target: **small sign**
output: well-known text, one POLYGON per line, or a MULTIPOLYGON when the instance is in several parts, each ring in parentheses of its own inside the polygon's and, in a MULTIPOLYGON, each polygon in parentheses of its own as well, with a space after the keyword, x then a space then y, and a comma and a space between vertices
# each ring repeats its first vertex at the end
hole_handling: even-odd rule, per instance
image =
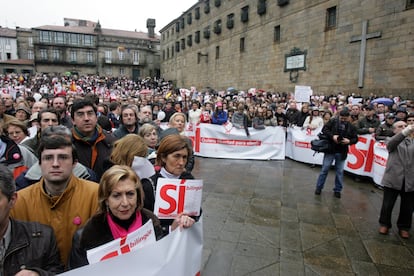
POLYGON ((154 214, 158 216, 161 219, 174 219, 179 214, 184 212, 186 214, 192 216, 199 216, 201 206, 202 196, 203 180, 168 179, 166 178, 159 178, 158 180, 155 203, 154 210, 154 214))
POLYGON ((296 70, 305 70, 306 72, 306 59, 307 51, 301 51, 298 47, 297 49, 296 47, 292 49, 290 53, 285 55, 285 65, 284 72, 296 70))
POLYGON ((310 86, 302 86, 296 85, 295 88, 295 100, 298 102, 305 102, 309 103, 310 101, 310 97, 312 96, 313 92, 313 91, 310 86))

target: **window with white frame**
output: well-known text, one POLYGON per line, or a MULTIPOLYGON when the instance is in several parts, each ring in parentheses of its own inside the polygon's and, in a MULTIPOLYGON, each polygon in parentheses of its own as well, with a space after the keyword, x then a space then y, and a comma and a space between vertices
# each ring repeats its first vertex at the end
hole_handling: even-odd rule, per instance
POLYGON ((34 59, 34 54, 33 50, 28 50, 27 53, 27 59, 32 60, 34 59))
POLYGON ((64 33, 58 32, 56 32, 55 35, 55 42, 58 44, 64 44, 65 40, 64 39, 64 33))
POLYGON ((56 49, 55 49, 53 50, 52 51, 52 56, 53 60, 60 60, 60 50, 56 49))
POLYGON ((91 51, 87 51, 86 54, 86 58, 88 63, 93 63, 93 52, 91 51))
POLYGON ((75 50, 71 50, 70 53, 70 62, 76 62, 77 60, 77 52, 75 50))
POLYGON ((89 35, 84 35, 83 38, 83 44, 86 46, 93 46, 93 36, 89 35))
POLYGON ((125 54, 123 50, 118 50, 118 57, 120 61, 121 61, 125 59, 125 54))
POLYGON ((119 71, 121 76, 124 76, 125 74, 125 68, 124 67, 120 67, 120 71, 119 71))
POLYGON ((79 45, 79 34, 76 34, 72 33, 70 34, 69 35, 69 44, 74 45, 79 45))
POLYGON ((47 50, 45 49, 40 49, 40 56, 42 60, 47 60, 48 58, 47 50))
POLYGON ((28 37, 28 45, 29 47, 33 47, 33 37, 28 37))
POLYGON ((39 39, 41 43, 50 43, 51 41, 51 32, 47 31, 40 31, 39 35, 39 39))
POLYGON ((137 64, 135 65, 139 64, 139 53, 138 51, 134 51, 133 54, 133 64, 137 64))
POLYGON ((107 63, 111 63, 112 61, 112 51, 110 50, 106 50, 105 53, 105 62, 107 63))

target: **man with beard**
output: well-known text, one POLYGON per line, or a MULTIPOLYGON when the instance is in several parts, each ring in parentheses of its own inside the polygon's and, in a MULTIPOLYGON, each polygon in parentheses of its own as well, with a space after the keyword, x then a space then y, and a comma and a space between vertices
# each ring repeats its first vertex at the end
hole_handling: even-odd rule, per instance
POLYGON ((66 98, 61 96, 57 96, 59 97, 55 97, 52 101, 52 107, 57 111, 58 111, 60 118, 60 124, 65 126, 70 129, 71 127, 72 129, 73 125, 72 120, 67 112, 67 107, 66 98))
POLYGON ((141 108, 138 116, 139 118, 139 126, 141 126, 146 123, 152 123, 153 121, 152 109, 151 106, 147 105, 141 108))
MULTIPOLYGON (((153 115, 151 106, 147 105, 143 107, 142 107, 138 115, 138 126, 140 127, 145 124, 148 123, 152 125, 156 128, 158 136, 160 136, 162 130, 160 126, 160 120, 157 119, 153 120, 153 115)), ((160 111, 158 112, 162 112, 164 111, 160 111)))
POLYGON ((335 160, 335 169, 336 173, 334 189, 333 188, 335 198, 340 198, 343 185, 343 173, 349 145, 356 144, 358 140, 357 130, 350 122, 350 114, 347 108, 341 110, 338 117, 329 121, 323 128, 322 131, 328 138, 331 142, 332 146, 331 151, 324 153, 322 168, 317 181, 315 193, 316 195, 320 195, 325 183, 329 171, 333 161, 335 160))
POLYGON ((120 118, 121 124, 118 129, 113 132, 113 135, 118 139, 122 138, 123 137, 128 134, 138 134, 138 117, 135 106, 129 105, 122 109, 120 118))
POLYGON ((62 263, 66 264, 72 243, 72 238, 75 232, 84 225, 87 220, 96 212, 98 204, 98 184, 74 176, 72 171, 77 161, 76 151, 68 137, 56 134, 41 138, 39 150, 39 164, 41 168, 42 176, 40 181, 24 189, 18 191, 18 199, 14 207, 11 212, 12 217, 19 220, 28 221, 34 221, 51 226, 54 230, 56 236, 62 263))

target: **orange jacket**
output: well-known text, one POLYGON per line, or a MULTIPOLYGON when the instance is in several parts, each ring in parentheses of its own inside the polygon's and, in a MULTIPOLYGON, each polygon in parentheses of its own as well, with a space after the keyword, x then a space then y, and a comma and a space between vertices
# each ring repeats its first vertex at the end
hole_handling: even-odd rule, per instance
POLYGON ((43 178, 38 182, 24 189, 18 191, 18 199, 10 214, 13 218, 25 221, 36 221, 51 226, 54 230, 57 240, 62 262, 66 265, 72 244, 72 238, 75 232, 86 223, 86 221, 96 213, 98 205, 98 184, 93 182, 81 179, 72 175, 67 187, 62 195, 50 197, 44 190, 43 185, 43 178))

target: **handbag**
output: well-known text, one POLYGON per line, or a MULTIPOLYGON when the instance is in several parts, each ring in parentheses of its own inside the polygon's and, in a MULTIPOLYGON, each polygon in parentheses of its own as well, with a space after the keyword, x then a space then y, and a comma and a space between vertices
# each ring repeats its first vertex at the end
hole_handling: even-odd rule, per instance
POLYGON ((328 136, 322 133, 319 133, 318 135, 319 139, 315 139, 311 141, 311 149, 315 151, 316 152, 322 152, 324 153, 331 152, 332 148, 332 143, 329 139, 328 136))

